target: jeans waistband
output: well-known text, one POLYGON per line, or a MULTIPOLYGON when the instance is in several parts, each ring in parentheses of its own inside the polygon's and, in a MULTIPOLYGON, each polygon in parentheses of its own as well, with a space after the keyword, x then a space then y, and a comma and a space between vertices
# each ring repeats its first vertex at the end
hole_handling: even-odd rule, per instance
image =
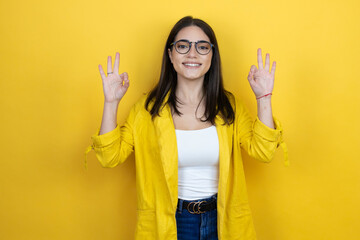
POLYGON ((214 199, 215 199, 216 202, 217 200, 217 193, 211 196, 211 197, 200 199, 192 200, 188 200, 178 199, 177 211, 180 213, 182 212, 183 208, 183 204, 186 203, 202 201, 206 201, 208 202, 214 199))

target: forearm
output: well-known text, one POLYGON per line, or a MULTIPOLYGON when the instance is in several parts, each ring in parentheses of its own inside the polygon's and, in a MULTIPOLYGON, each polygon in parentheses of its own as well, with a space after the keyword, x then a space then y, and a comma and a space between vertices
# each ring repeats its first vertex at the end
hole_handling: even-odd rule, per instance
POLYGON ((115 103, 109 103, 105 102, 104 105, 104 107, 100 132, 99 134, 101 135, 111 131, 115 129, 117 125, 117 114, 118 106, 119 102, 115 103))
POLYGON ((259 99, 257 99, 257 113, 259 120, 267 126, 273 129, 274 129, 274 124, 272 111, 271 102, 271 95, 269 96, 263 97, 259 99))

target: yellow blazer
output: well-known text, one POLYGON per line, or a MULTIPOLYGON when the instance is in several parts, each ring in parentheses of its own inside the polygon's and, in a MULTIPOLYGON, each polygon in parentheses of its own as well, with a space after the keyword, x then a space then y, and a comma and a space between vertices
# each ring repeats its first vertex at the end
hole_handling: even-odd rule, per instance
MULTIPOLYGON (((103 167, 114 167, 124 162, 134 150, 135 155, 137 198, 137 221, 135 239, 140 240, 177 240, 177 231, 175 215, 178 199, 178 157, 175 130, 169 105, 161 109, 160 116, 152 120, 150 113, 143 107, 147 96, 143 96, 132 108, 125 123, 121 127, 117 126, 114 130, 102 135, 98 132, 92 137, 93 143, 86 152, 94 148, 97 158, 103 167)), ((251 156, 261 161, 270 162, 277 147, 281 145, 286 149, 282 141, 282 129, 278 120, 274 119, 276 129, 272 129, 263 124, 259 119, 252 120, 242 102, 232 97, 231 102, 235 111, 235 122, 230 125, 223 125, 223 121, 220 116, 216 117, 215 123, 219 140, 219 173, 217 210, 218 214, 218 236, 220 240, 252 240, 256 238, 252 217, 248 202, 244 172, 240 147, 246 151, 251 156)))

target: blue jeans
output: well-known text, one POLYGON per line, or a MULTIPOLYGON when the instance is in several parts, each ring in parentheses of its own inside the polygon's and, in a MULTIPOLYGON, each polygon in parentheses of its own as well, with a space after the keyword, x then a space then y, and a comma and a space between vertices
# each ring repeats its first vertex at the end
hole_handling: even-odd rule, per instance
MULTIPOLYGON (((218 240, 217 231, 217 209, 212 210, 204 213, 198 214, 194 214, 190 213, 187 209, 182 209, 183 202, 190 202, 192 201, 181 200, 180 198, 176 213, 177 233, 177 240, 218 240)), ((198 201, 208 201, 212 199, 218 199, 216 194, 211 197, 203 199, 195 200, 198 201)))

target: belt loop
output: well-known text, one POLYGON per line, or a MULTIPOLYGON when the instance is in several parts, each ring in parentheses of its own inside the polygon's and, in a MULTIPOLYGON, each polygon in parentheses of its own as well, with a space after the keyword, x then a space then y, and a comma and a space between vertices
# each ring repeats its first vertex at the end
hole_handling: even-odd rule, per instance
POLYGON ((180 199, 178 201, 178 211, 177 209, 178 213, 182 214, 180 213, 182 213, 183 203, 184 200, 180 199))
POLYGON ((217 193, 213 195, 212 198, 217 200, 217 193))

